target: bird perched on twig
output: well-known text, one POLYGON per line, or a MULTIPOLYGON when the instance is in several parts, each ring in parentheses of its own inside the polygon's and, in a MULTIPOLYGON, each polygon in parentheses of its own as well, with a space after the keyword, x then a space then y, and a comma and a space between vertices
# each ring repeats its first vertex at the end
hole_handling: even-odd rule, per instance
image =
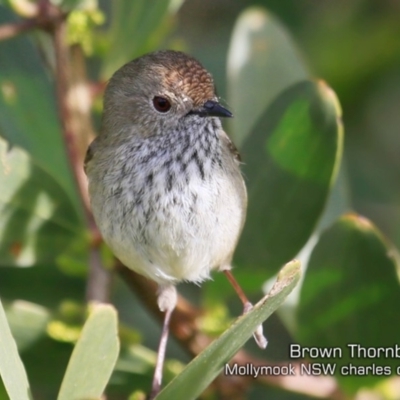
MULTIPOLYGON (((199 283, 208 278, 213 269, 224 271, 242 300, 246 312, 252 307, 230 271, 232 258, 245 220, 247 204, 247 193, 240 169, 240 159, 237 150, 222 128, 220 117, 232 117, 231 113, 218 102, 211 74, 195 59, 181 52, 171 51, 160 51, 145 55, 126 64, 113 75, 106 88, 101 132, 89 147, 85 162, 85 168, 89 181, 89 192, 94 217, 105 241, 120 260, 129 268, 155 281, 159 285, 158 304, 165 316, 154 377, 151 398, 159 392, 170 318, 177 301, 176 284, 182 281, 199 283)), ((258 345, 264 348, 267 342, 260 327, 254 334, 258 345)))

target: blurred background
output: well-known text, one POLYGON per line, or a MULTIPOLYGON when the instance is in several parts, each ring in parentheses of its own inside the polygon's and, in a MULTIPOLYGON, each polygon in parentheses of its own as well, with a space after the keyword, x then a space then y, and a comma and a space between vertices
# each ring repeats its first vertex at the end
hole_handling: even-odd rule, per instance
POLYGON ((336 91, 342 106, 345 131, 344 161, 346 165, 351 188, 350 196, 352 207, 359 212, 368 216, 399 245, 399 194, 399 162, 397 157, 399 146, 399 108, 400 40, 400 3, 396 1, 357 0, 353 1, 239 1, 199 1, 186 1, 180 9, 175 40, 183 41, 185 48, 200 59, 215 75, 221 95, 226 97, 226 64, 232 29, 237 17, 248 6, 262 6, 279 18, 291 36, 312 76, 324 79, 336 91))
MULTIPOLYGON (((69 58, 69 73, 66 86, 57 90, 57 54, 54 50, 52 27, 42 23, 39 29, 25 28, 18 37, 0 30, 0 125, 2 164, 0 207, 0 293, 35 395, 35 399, 55 399, 73 345, 78 337, 85 314, 84 310, 90 242, 83 211, 65 153, 56 103, 69 87, 71 119, 80 161, 88 144, 100 128, 102 91, 111 74, 127 61, 149 51, 164 48, 182 50, 198 58, 214 77, 219 95, 236 116, 226 127, 244 155, 245 174, 252 183, 252 133, 255 126, 262 127, 268 108, 283 91, 306 79, 324 80, 336 94, 342 111, 326 111, 337 123, 335 136, 342 120, 345 132, 342 154, 338 138, 325 190, 311 217, 298 205, 299 219, 304 213, 305 229, 288 247, 276 248, 280 257, 269 259, 263 254, 254 262, 270 260, 269 266, 244 269, 249 251, 245 243, 263 235, 262 227, 250 228, 237 255, 237 276, 254 301, 259 299, 282 264, 297 255, 306 265, 311 256, 310 271, 306 273, 303 285, 277 315, 273 315, 264 326, 271 345, 262 354, 251 341, 246 347, 247 353, 267 362, 288 361, 288 345, 293 342, 322 347, 344 346, 351 342, 372 346, 390 346, 399 342, 399 320, 398 249, 400 245, 400 2, 395 0, 257 0, 251 0, 91 1, 52 1, 69 15, 64 38, 69 58), (319 264, 343 273, 342 278, 317 276, 319 264), (327 281, 325 295, 313 292, 316 284, 327 281), (328 323, 322 317, 337 305, 336 317, 328 323), (337 219, 350 211, 365 218, 356 221, 354 216, 337 219), (333 187, 330 180, 336 169, 339 177, 333 187), (246 46, 253 46, 251 55, 246 58, 246 46), (347 280, 343 278, 349 270, 355 273, 347 280), (343 259, 334 259, 337 254, 346 254, 343 259)), ((107 399, 125 399, 135 390, 147 390, 151 380, 154 355, 160 332, 159 323, 120 277, 112 278, 109 296, 118 309, 121 322, 120 335, 125 346, 107 390, 107 399)), ((397 377, 344 377, 337 374, 334 381, 297 383, 290 387, 278 382, 255 380, 243 383, 233 394, 226 390, 226 382, 214 383, 203 396, 207 399, 306 399, 311 398, 400 399, 400 383, 397 377), (315 391, 305 388, 316 384, 315 391)), ((241 311, 241 305, 220 276, 200 287, 184 284, 179 287, 180 293, 203 311, 203 318, 197 325, 211 337, 219 335, 241 311)), ((0 1, 0 24, 18 24, 36 16, 30 7, 35 1, 0 1)), ((172 339, 168 346, 167 381, 177 374, 192 357, 177 339, 172 339)), ((113 258, 104 245, 101 249, 102 263, 111 269, 113 258)), ((399 359, 381 360, 382 365, 398 366, 399 359)), ((291 241, 291 229, 288 225, 282 233, 291 241)), ((372 360, 360 360, 361 365, 370 365, 372 360)), ((307 203, 307 193, 303 193, 302 202, 307 203)), ((0 399, 8 399, 3 389, 0 399)))

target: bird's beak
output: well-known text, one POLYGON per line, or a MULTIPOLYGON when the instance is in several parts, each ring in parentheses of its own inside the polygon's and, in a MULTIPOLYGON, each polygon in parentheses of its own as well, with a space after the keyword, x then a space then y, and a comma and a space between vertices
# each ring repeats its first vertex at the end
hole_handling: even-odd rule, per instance
POLYGON ((209 100, 204 103, 204 105, 196 109, 192 110, 189 114, 195 114, 204 117, 208 117, 212 116, 217 117, 233 117, 233 115, 228 109, 224 108, 221 104, 216 101, 210 100, 209 100))

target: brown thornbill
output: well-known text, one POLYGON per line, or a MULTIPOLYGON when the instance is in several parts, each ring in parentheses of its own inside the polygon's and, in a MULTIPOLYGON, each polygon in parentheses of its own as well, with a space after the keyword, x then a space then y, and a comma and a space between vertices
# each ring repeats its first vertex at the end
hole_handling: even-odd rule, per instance
MULTIPOLYGON (((243 303, 245 313, 252 307, 231 273, 231 260, 244 223, 247 205, 247 193, 240 169, 240 159, 237 150, 222 128, 220 118, 233 116, 217 99, 211 74, 195 59, 183 53, 174 51, 160 51, 145 55, 126 64, 114 74, 106 88, 101 132, 89 147, 85 162, 85 167, 89 182, 89 191, 94 217, 105 241, 120 260, 129 268, 155 281, 159 285, 158 304, 165 316, 152 387, 151 399, 160 391, 170 316, 177 302, 176 284, 182 281, 199 283, 210 277, 210 272, 215 269, 223 271, 233 285, 243 303)), ((259 346, 265 348, 267 343, 260 326, 254 335, 259 346)))

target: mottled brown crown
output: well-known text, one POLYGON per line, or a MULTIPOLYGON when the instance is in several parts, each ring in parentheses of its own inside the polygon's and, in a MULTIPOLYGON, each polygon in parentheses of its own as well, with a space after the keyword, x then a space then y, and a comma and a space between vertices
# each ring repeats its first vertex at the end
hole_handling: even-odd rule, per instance
POLYGON ((202 106, 208 100, 215 98, 214 82, 210 73, 195 59, 181 52, 169 50, 151 53, 143 57, 147 65, 152 65, 156 73, 163 78, 163 86, 179 92, 191 98, 194 106, 202 106))

